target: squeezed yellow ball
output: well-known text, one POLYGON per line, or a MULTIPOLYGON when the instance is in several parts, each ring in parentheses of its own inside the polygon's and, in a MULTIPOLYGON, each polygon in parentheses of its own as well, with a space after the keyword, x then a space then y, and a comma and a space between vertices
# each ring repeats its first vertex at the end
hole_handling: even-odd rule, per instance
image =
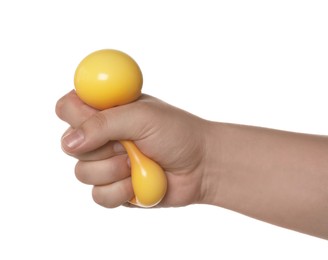
MULTIPOLYGON (((121 51, 108 49, 97 51, 92 53, 82 60, 78 66, 75 73, 74 81, 76 92, 80 99, 90 106, 100 110, 102 110, 132 102, 140 97, 143 80, 141 70, 135 61, 129 56, 121 51)), ((164 171, 158 163, 145 156, 137 147, 133 142, 126 140, 119 140, 127 151, 131 164, 131 178, 135 197, 129 202, 142 207, 152 207, 159 203, 165 195, 167 188, 167 179, 164 171)))
POLYGON ((74 83, 77 95, 88 105, 100 110, 106 109, 112 107, 129 103, 138 99, 141 94, 141 90, 143 81, 142 73, 137 63, 128 55, 120 51, 111 49, 104 49, 91 53, 81 61, 76 70, 74 78, 74 83))

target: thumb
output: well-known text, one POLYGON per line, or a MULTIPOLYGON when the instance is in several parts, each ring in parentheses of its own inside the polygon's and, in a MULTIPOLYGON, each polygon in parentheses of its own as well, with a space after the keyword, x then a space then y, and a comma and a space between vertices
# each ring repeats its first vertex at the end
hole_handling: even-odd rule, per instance
POLYGON ((96 149, 106 144, 107 142, 115 140, 129 140, 136 141, 141 139, 148 135, 149 131, 151 131, 152 113, 147 101, 148 98, 142 98, 139 100, 129 104, 100 111, 94 114, 85 121, 78 127, 70 130, 63 135, 62 140, 62 149, 69 154, 79 155, 96 149))

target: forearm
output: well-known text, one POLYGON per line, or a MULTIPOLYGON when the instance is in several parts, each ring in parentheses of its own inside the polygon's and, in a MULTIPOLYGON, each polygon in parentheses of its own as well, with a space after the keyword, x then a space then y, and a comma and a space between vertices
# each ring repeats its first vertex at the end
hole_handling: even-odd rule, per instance
POLYGON ((208 191, 204 197, 206 203, 217 205, 284 227, 328 239, 328 137, 322 136, 308 135, 247 126, 215 123, 211 123, 208 138, 212 140, 207 143, 207 165, 205 185, 208 191))

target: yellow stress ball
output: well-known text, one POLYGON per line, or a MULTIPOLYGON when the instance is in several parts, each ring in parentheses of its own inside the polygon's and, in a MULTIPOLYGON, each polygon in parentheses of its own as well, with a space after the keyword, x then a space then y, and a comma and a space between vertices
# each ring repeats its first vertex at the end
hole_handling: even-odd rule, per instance
MULTIPOLYGON (((136 100, 141 95, 142 81, 142 74, 140 69, 136 62, 128 55, 120 51, 107 49, 94 52, 83 59, 76 69, 74 81, 76 92, 80 99, 90 106, 101 110, 128 103, 136 100)), ((131 162, 131 179, 135 197, 130 200, 130 203, 143 207, 152 207, 159 203, 165 195, 167 188, 167 181, 165 173, 159 164, 144 155, 133 142, 126 140, 120 140, 121 144, 125 147, 131 162)))
POLYGON ((104 49, 92 53, 83 59, 76 69, 74 80, 75 87, 77 95, 88 105, 100 110, 106 109, 112 107, 129 103, 139 98, 141 91, 143 80, 141 71, 137 63, 128 55, 120 51, 111 49, 104 49))

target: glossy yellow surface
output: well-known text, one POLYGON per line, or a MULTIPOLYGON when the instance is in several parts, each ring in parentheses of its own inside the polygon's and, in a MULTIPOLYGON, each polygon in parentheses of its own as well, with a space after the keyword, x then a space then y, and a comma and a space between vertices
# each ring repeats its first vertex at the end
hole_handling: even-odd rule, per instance
MULTIPOLYGON (((138 65, 131 57, 124 53, 116 50, 102 50, 92 53, 82 60, 78 66, 75 73, 74 81, 76 92, 80 99, 90 106, 100 110, 107 109, 112 107, 129 103, 135 101, 141 94, 142 82, 142 74, 138 65)), ((120 141, 127 151, 131 164, 131 176, 135 197, 129 202, 142 207, 152 207, 159 203, 165 195, 167 188, 167 181, 166 176, 162 168, 154 161, 150 159, 140 152, 134 143, 130 141, 120 141)))
POLYGON ((143 80, 141 71, 138 65, 129 55, 117 50, 107 49, 94 52, 84 58, 78 66, 75 73, 74 81, 76 92, 81 99, 87 104, 100 110, 128 103, 137 99, 141 95, 141 91, 143 80))
POLYGON ((164 196, 166 192, 167 186, 167 181, 166 176, 162 168, 155 162, 147 157, 142 153, 140 151, 133 142, 129 141, 120 141, 127 151, 128 155, 130 159, 132 184, 134 190, 135 198, 130 202, 143 207, 150 207, 154 206, 160 202, 164 196))

